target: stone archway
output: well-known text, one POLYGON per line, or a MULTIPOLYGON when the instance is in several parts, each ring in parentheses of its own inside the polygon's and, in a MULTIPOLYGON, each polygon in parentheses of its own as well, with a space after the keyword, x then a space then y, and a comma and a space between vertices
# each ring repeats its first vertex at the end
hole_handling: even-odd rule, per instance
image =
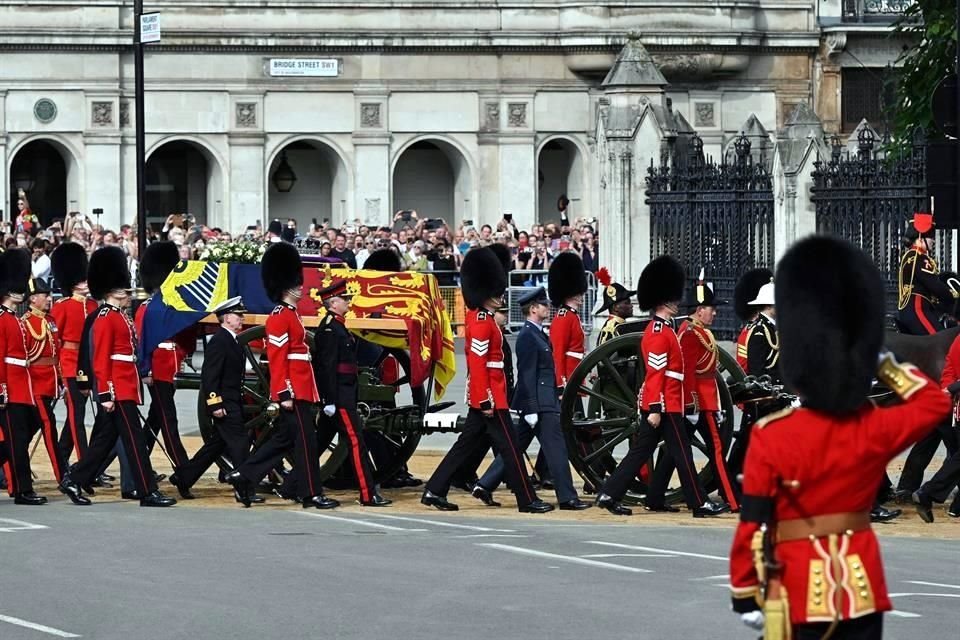
POLYGON ((302 234, 306 232, 314 218, 320 225, 325 219, 338 226, 345 224, 349 209, 349 172, 343 159, 335 148, 324 142, 313 139, 300 139, 287 144, 277 151, 270 164, 267 176, 268 208, 268 221, 277 218, 284 220, 291 218, 297 220, 297 229, 302 234), (289 191, 283 192, 278 189, 278 182, 275 178, 277 170, 285 160, 296 179, 289 191))
POLYGON ((210 224, 222 219, 223 178, 219 163, 209 150, 200 144, 189 140, 177 139, 161 144, 152 150, 147 158, 145 170, 145 201, 148 224, 154 226, 161 225, 169 214, 190 214, 197 224, 210 224))
POLYGON ((587 213, 589 204, 586 200, 585 186, 586 168, 583 155, 577 145, 567 138, 551 138, 540 148, 537 159, 538 191, 538 222, 544 223, 559 220, 557 203, 560 196, 565 195, 570 200, 569 213, 573 217, 587 213))
POLYGON ((20 188, 24 190, 29 207, 38 218, 41 226, 47 226, 56 218, 64 219, 68 212, 77 209, 78 167, 74 156, 63 144, 51 139, 35 139, 20 147, 12 158, 9 175, 10 197, 9 220, 14 220, 19 213, 18 194, 20 188))
POLYGON ((393 171, 393 210, 416 210, 420 219, 430 218, 443 220, 452 228, 471 215, 472 176, 467 159, 459 149, 450 143, 437 139, 423 139, 415 142, 404 149, 396 160, 393 171))

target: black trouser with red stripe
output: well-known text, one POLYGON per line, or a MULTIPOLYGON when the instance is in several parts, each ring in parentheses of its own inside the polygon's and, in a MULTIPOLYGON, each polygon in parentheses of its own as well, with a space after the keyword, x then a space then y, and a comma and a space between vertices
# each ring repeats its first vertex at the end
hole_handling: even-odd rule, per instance
POLYGON ((463 431, 426 484, 426 489, 436 496, 446 496, 449 490, 451 479, 464 463, 473 456, 478 448, 487 447, 492 441, 493 446, 503 458, 505 475, 509 486, 514 491, 517 501, 518 507, 525 507, 538 498, 529 480, 512 426, 509 412, 505 409, 495 410, 492 417, 486 417, 480 409, 469 408, 463 431))
POLYGON ((55 478, 59 484, 66 469, 65 460, 62 456, 58 445, 55 418, 53 410, 54 398, 46 396, 36 396, 37 403, 35 408, 33 424, 30 436, 31 440, 39 429, 42 433, 44 442, 55 478))
POLYGON ((175 404, 175 383, 154 380, 153 384, 148 386, 151 399, 151 404, 146 420, 155 437, 148 440, 148 450, 152 452, 157 434, 161 432, 167 453, 177 470, 189 460, 181 439, 179 432, 177 411, 175 404))
POLYGON ((222 418, 212 417, 215 429, 210 440, 204 444, 188 462, 177 468, 176 472, 181 486, 192 487, 202 475, 221 455, 225 454, 236 469, 249 458, 250 438, 243 419, 242 408, 238 405, 223 403, 227 415, 222 418))
MULTIPOLYGON (((689 437, 684 419, 679 413, 662 413, 659 427, 653 428, 646 419, 648 414, 642 412, 639 430, 630 445, 628 452, 620 462, 617 468, 605 482, 600 492, 618 501, 622 499, 638 469, 648 460, 655 450, 659 441, 663 439, 679 473, 682 489, 686 503, 691 509, 702 506, 706 501, 706 493, 699 481, 693 461, 689 437)), ((669 479, 666 474, 654 473, 647 496, 648 504, 658 505, 662 504, 669 479)))
POLYGON ((291 448, 294 450, 294 464, 291 481, 301 497, 307 498, 323 494, 319 474, 318 440, 315 429, 316 405, 302 400, 294 400, 293 410, 282 409, 274 424, 274 432, 237 470, 251 484, 256 485, 276 466, 291 448))
POLYGON ((358 480, 361 502, 370 502, 376 490, 370 458, 362 431, 362 422, 354 406, 337 406, 336 411, 331 418, 322 413, 319 420, 318 451, 323 452, 331 442, 334 436, 339 433, 340 437, 346 439, 350 446, 349 459, 358 480))
POLYGON ((145 427, 141 423, 137 404, 133 401, 125 400, 115 402, 113 412, 106 412, 101 405, 96 418, 87 451, 83 458, 69 469, 70 479, 82 486, 88 486, 93 482, 112 453, 119 437, 127 454, 136 490, 143 496, 157 490, 153 469, 150 462, 147 444, 149 437, 144 431, 145 427))
POLYGON ((89 445, 85 428, 85 416, 87 397, 81 393, 76 378, 64 378, 65 393, 64 397, 67 413, 65 423, 60 435, 59 446, 61 456, 64 461, 69 461, 71 450, 75 449, 77 461, 83 458, 89 445))
POLYGON ((36 422, 34 415, 35 408, 31 405, 16 403, 8 403, 4 409, 0 409, 0 426, 3 430, 6 462, 4 468, 9 496, 14 496, 21 493, 28 493, 33 491, 32 478, 30 463, 29 447, 31 438, 35 431, 32 427, 36 422))

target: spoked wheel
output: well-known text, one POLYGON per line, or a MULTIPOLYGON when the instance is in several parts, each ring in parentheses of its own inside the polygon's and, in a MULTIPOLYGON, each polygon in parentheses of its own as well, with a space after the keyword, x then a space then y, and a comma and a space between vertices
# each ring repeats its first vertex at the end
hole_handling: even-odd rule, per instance
MULTIPOLYGON (((561 425, 564 432, 571 461, 575 469, 585 482, 598 489, 608 474, 615 469, 619 458, 626 453, 631 436, 638 432, 640 415, 637 408, 637 396, 643 381, 645 370, 639 354, 640 333, 632 333, 608 341, 595 349, 581 362, 568 382, 561 401, 561 425)), ((732 399, 727 385, 742 382, 744 375, 733 357, 721 348, 719 352, 718 383, 724 419, 718 426, 725 457, 732 441, 734 419, 732 399)), ((707 464, 699 474, 705 488, 712 491, 716 484, 712 464, 707 464)), ((692 445, 706 454, 707 447, 697 434, 691 438, 692 445)), ((679 489, 666 495, 668 503, 682 499, 679 489)), ((624 502, 637 502, 629 493, 624 502)))
MULTIPOLYGON (((269 400, 269 371, 265 355, 260 346, 265 335, 265 327, 256 325, 238 335, 237 339, 244 353, 246 368, 243 389, 243 410, 245 425, 252 440, 254 452, 272 434, 277 416, 281 410, 279 403, 269 400)), ((328 448, 321 456, 320 476, 322 480, 330 476, 342 465, 349 455, 349 446, 347 442, 340 442, 340 437, 335 437, 328 448)), ((199 430, 205 443, 212 438, 215 428, 206 408, 206 400, 207 394, 201 385, 198 397, 199 430)), ((228 471, 233 469, 232 461, 222 456, 217 462, 221 470, 228 471)), ((307 338, 308 344, 312 347, 314 337, 308 331, 307 338)))

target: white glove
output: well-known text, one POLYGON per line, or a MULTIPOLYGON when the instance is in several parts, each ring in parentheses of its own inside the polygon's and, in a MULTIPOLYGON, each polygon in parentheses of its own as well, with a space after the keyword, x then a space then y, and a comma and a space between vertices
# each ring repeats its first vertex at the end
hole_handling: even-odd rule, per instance
POLYGON ((538 414, 528 414, 524 415, 524 420, 528 425, 532 427, 536 425, 538 421, 538 414))
POLYGON ((764 626, 764 617, 763 612, 759 610, 753 611, 741 614, 740 618, 742 623, 748 627, 756 631, 762 631, 764 626))
POLYGON ((696 412, 696 414, 687 415, 686 418, 691 424, 696 425, 698 424, 700 418, 700 414, 696 412))
POLYGON ((726 414, 725 410, 721 409, 716 412, 716 421, 719 426, 724 423, 726 419, 726 414))
POLYGON ((323 410, 324 414, 328 417, 332 417, 336 411, 336 406, 332 404, 323 406, 323 410))

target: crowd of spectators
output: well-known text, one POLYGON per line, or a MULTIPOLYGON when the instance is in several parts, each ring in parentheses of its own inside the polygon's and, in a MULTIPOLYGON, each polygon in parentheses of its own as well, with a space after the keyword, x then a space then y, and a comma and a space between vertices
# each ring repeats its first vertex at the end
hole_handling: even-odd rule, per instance
MULTIPOLYGON (((315 220, 305 229, 300 229, 295 219, 274 220, 265 229, 258 221, 239 234, 198 224, 191 215, 170 214, 162 226, 149 229, 149 241, 168 238, 179 246, 181 259, 199 259, 210 244, 244 240, 252 242, 291 241, 322 255, 341 259, 351 267, 360 268, 373 250, 387 248, 396 251, 406 269, 435 272, 442 287, 455 285, 462 258, 470 248, 500 243, 511 248, 516 273, 512 275, 513 285, 540 284, 544 278, 538 273, 547 270, 554 256, 567 250, 581 254, 586 271, 594 271, 599 267, 596 219, 583 217, 570 220, 567 213, 568 201, 560 197, 558 221, 519 229, 508 211, 497 223, 476 226, 472 220, 465 220, 455 229, 442 219, 429 218, 414 210, 397 211, 390 226, 367 225, 357 220, 339 227, 315 220)), ((132 273, 136 273, 137 249, 136 228, 125 223, 116 230, 105 228, 88 215, 72 212, 43 228, 31 210, 24 194, 18 200, 18 214, 14 222, 2 222, 4 248, 25 247, 33 252, 35 277, 48 279, 50 269, 49 255, 58 244, 67 241, 79 242, 91 252, 102 246, 117 245, 128 255, 132 273)))

